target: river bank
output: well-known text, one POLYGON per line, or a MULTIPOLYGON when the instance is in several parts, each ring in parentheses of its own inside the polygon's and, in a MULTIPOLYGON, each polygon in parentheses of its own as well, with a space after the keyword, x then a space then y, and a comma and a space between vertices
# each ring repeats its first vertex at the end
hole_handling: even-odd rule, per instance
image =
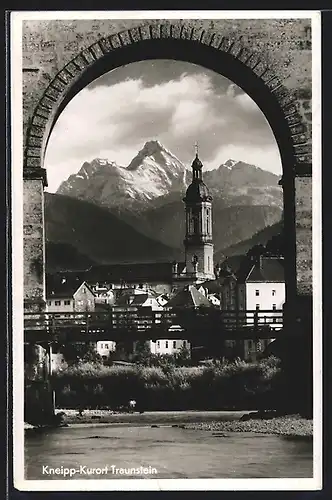
MULTIPOLYGON (((81 414, 77 410, 69 409, 63 409, 56 412, 58 415, 62 414, 62 423, 69 426, 74 425, 87 424, 91 425, 106 424, 112 424, 142 426, 154 426, 171 425, 193 430, 202 430, 210 432, 247 432, 263 434, 269 434, 285 436, 313 436, 313 421, 296 415, 278 416, 271 418, 256 418, 248 411, 166 411, 137 413, 139 412, 127 413, 116 412, 109 410, 84 410, 81 414), (241 420, 248 418, 248 420, 241 420)), ((25 428, 32 427, 28 424, 25 428)))

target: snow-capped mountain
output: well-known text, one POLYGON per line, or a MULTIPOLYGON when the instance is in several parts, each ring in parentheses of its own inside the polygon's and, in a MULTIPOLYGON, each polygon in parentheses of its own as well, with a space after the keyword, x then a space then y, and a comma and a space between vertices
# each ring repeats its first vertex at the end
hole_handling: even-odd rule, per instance
MULTIPOLYGON (((127 167, 120 166, 110 160, 97 158, 90 162, 85 162, 77 173, 72 175, 60 185, 56 193, 88 201, 102 207, 119 211, 128 210, 141 210, 182 199, 182 195, 191 180, 190 165, 185 166, 175 155, 168 150, 158 141, 148 141, 132 160, 127 167)), ((282 191, 278 183, 279 177, 269 172, 244 162, 231 159, 213 170, 203 172, 204 179, 215 199, 221 197, 226 206, 241 205, 267 205, 282 208, 282 191)))
POLYGON ((125 206, 127 208, 134 204, 143 205, 156 198, 165 196, 173 192, 181 192, 185 189, 186 181, 186 170, 182 162, 169 151, 158 141, 148 141, 126 168, 104 159, 96 159, 91 162, 85 162, 77 174, 72 175, 60 185, 57 193, 80 199, 84 199, 108 208, 125 206))

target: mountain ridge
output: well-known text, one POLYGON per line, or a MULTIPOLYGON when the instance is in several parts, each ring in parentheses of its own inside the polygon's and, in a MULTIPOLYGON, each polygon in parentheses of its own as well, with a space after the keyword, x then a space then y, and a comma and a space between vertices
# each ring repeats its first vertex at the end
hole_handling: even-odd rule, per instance
MULTIPOLYGON (((99 206, 110 209, 116 207, 120 211, 142 211, 157 203, 161 198, 165 203, 175 195, 181 198, 191 181, 192 173, 179 159, 158 141, 148 141, 126 167, 119 166, 114 162, 104 159, 97 158, 89 162, 84 162, 77 173, 71 175, 61 183, 56 193, 87 200, 99 206)), ((213 197, 223 198, 228 205, 242 204, 271 205, 282 207, 282 190, 278 184, 279 176, 243 161, 228 160, 214 170, 203 170, 204 181, 208 186, 213 197)))

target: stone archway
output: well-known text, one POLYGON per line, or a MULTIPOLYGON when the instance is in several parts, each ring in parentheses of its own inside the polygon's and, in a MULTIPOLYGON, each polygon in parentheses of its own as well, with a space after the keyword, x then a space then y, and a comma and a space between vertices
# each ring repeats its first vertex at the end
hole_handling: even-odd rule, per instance
POLYGON ((43 207, 43 187, 46 181, 46 174, 43 165, 47 142, 57 118, 66 105, 79 91, 96 78, 109 70, 128 63, 145 59, 177 59, 195 63, 213 70, 232 80, 251 96, 261 109, 269 122, 279 147, 283 167, 284 215, 285 231, 287 235, 286 278, 287 302, 293 306, 299 297, 310 297, 312 288, 311 255, 311 143, 304 118, 299 112, 299 103, 293 91, 289 90, 280 77, 271 68, 263 54, 252 50, 240 38, 224 36, 223 32, 193 27, 189 22, 160 24, 156 23, 137 26, 99 39, 73 57, 56 75, 50 82, 36 106, 26 129, 24 157, 24 215, 25 260, 24 265, 26 308, 41 308, 45 297, 44 267, 45 269, 43 207))

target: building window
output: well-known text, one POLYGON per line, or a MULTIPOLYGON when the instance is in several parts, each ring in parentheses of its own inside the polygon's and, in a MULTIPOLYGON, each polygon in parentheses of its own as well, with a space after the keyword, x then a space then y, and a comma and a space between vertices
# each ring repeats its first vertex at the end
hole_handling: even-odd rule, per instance
POLYGON ((168 342, 166 339, 165 343, 165 347, 167 350, 168 346, 168 342))
POLYGON ((160 348, 160 341, 157 341, 157 347, 160 348))
POLYGON ((108 349, 109 348, 108 344, 105 344, 105 348, 108 349))
POLYGON ((210 271, 210 258, 208 255, 208 271, 210 271))
POLYGON ((47 302, 50 307, 52 305, 52 301, 49 301, 47 302))
POLYGON ((57 300, 55 302, 55 306, 60 306, 61 305, 61 301, 57 300))
POLYGON ((186 340, 183 340, 183 347, 186 347, 186 340))
POLYGON ((260 309, 260 304, 256 304, 256 311, 260 309))
POLYGON ((174 339, 173 343, 173 347, 175 350, 176 346, 176 342, 174 339))
POLYGON ((275 296, 276 294, 276 290, 272 290, 272 296, 275 296))
POLYGON ((276 304, 273 304, 272 307, 272 308, 275 312, 276 308, 276 304))
POLYGON ((255 296, 259 296, 260 294, 258 289, 256 289, 255 292, 255 296))
POLYGON ((70 300, 64 300, 64 305, 70 305, 70 300))

